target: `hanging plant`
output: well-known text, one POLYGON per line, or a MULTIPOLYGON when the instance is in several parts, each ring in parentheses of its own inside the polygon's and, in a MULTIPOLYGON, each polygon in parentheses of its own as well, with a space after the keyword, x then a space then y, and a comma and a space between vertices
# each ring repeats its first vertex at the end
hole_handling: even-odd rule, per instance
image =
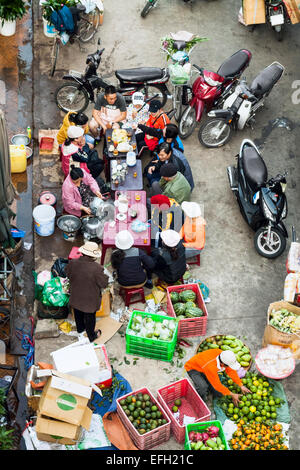
POLYGON ((26 11, 26 6, 28 6, 28 4, 22 0, 11 0, 4 2, 0 2, 0 17, 2 21, 2 25, 3 27, 4 21, 14 21, 18 19, 20 19, 25 15, 26 11))

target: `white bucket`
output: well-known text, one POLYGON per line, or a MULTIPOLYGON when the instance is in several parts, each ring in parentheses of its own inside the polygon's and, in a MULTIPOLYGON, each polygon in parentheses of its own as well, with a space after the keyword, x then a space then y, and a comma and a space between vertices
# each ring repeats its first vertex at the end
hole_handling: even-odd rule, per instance
POLYGON ((16 20, 10 21, 8 21, 4 20, 3 26, 2 23, 2 18, 0 18, 1 30, 1 35, 4 36, 11 36, 15 34, 16 30, 16 20))
POLYGON ((38 235, 43 236, 49 236, 54 233, 55 225, 55 220, 56 212, 54 208, 50 205, 46 204, 42 204, 35 207, 33 211, 33 216, 35 224, 35 230, 38 235))

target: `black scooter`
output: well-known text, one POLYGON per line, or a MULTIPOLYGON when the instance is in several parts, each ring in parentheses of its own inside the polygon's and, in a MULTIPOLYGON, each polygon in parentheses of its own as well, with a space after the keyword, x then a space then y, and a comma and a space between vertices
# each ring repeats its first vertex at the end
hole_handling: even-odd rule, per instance
POLYGON ((257 252, 262 256, 268 258, 275 258, 281 255, 284 251, 286 247, 286 238, 288 238, 288 234, 282 220, 286 218, 288 213, 287 202, 285 194, 286 180, 286 174, 277 176, 268 180, 268 173, 266 165, 254 143, 250 140, 244 139, 241 145, 237 166, 228 166, 227 170, 230 186, 237 199, 242 215, 250 227, 256 232, 254 238, 254 245, 257 252))
MULTIPOLYGON (((103 92, 106 86, 111 85, 97 75, 97 70, 100 64, 103 53, 105 49, 99 49, 93 54, 88 55, 86 62, 87 65, 84 74, 72 70, 62 78, 68 82, 56 89, 54 97, 58 107, 65 112, 73 111, 76 112, 83 112, 88 106, 90 102, 94 103, 98 93, 103 92)), ((166 85, 169 79, 169 73, 167 68, 144 67, 118 70, 114 73, 119 81, 119 85, 116 90, 123 95, 127 103, 131 102, 133 93, 137 91, 142 91, 146 99, 152 98, 155 94, 164 106, 171 95, 166 85)), ((100 38, 97 45, 100 46, 100 38)))

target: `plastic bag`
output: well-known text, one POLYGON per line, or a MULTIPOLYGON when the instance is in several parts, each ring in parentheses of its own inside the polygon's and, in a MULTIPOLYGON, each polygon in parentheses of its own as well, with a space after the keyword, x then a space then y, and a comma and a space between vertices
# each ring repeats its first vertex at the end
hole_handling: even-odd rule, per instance
POLYGON ((43 287, 45 283, 46 282, 50 280, 51 280, 52 276, 50 272, 51 271, 43 271, 37 275, 37 283, 38 285, 43 287))
POLYGON ((169 68, 170 78, 173 84, 184 84, 188 81, 190 77, 189 75, 184 68, 184 67, 178 64, 173 64, 169 66, 169 68))
POLYGON ((54 263, 51 269, 51 272, 54 277, 61 277, 65 278, 67 277, 65 271, 65 269, 68 263, 68 259, 60 258, 58 258, 54 263))
POLYGON ((64 293, 62 283, 60 277, 55 277, 46 282, 43 289, 42 298, 42 303, 48 306, 63 307, 67 305, 69 301, 69 295, 64 293))
POLYGON ((37 274, 33 269, 32 273, 34 278, 35 286, 35 299, 40 301, 42 300, 43 286, 39 285, 37 281, 37 274))

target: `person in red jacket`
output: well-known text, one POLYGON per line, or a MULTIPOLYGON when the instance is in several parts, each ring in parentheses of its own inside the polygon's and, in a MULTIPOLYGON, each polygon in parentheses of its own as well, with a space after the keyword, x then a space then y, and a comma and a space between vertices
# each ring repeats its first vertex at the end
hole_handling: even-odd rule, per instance
POLYGON ((237 373, 237 372, 241 367, 233 352, 228 350, 226 351, 217 348, 215 349, 209 349, 197 354, 187 361, 184 366, 193 382, 197 391, 202 398, 206 398, 208 391, 211 390, 214 396, 231 395, 235 406, 238 406, 240 394, 233 393, 226 387, 222 384, 219 378, 219 373, 224 372, 240 387, 242 394, 251 393, 251 391, 246 387, 243 384, 237 373))

